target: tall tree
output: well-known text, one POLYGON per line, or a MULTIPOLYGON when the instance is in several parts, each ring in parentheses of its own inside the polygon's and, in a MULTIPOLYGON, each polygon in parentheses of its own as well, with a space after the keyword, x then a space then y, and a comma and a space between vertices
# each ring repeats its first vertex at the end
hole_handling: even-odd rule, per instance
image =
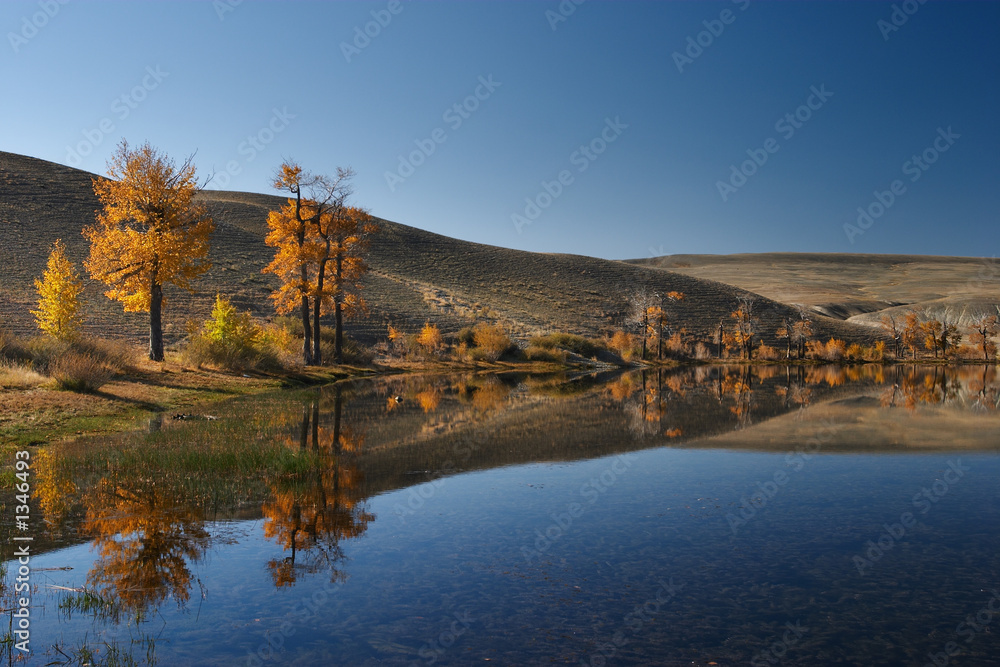
POLYGON ((921 319, 920 314, 914 311, 909 311, 905 317, 905 322, 902 333, 902 343, 911 353, 911 359, 915 360, 922 335, 921 319))
POLYGON ((68 340, 76 337, 79 331, 80 294, 84 288, 76 269, 66 256, 64 244, 60 240, 56 240, 49 255, 47 267, 41 280, 35 279, 34 284, 39 297, 38 310, 31 311, 40 329, 44 332, 58 339, 68 340))
POLYGON ((147 142, 134 150, 123 140, 108 162, 108 178, 93 178, 94 190, 103 208, 98 212, 96 224, 83 228, 83 234, 90 242, 90 254, 84 265, 92 277, 110 286, 105 296, 122 303, 126 312, 149 312, 149 359, 163 361, 162 309, 165 302, 163 288, 169 284, 192 291, 191 282, 211 267, 208 261, 209 239, 215 225, 202 206, 195 204, 194 198, 200 187, 195 179, 196 171, 190 156, 179 166, 147 142))
POLYGON ((641 354, 640 359, 645 360, 647 349, 647 341, 650 331, 650 310, 658 304, 658 297, 645 287, 640 287, 628 296, 629 309, 626 318, 627 322, 637 328, 642 340, 641 354))
POLYGON ((983 354, 984 360, 988 362, 991 354, 995 357, 997 349, 996 345, 992 340, 1000 331, 1000 325, 998 325, 998 315, 993 315, 981 314, 974 319, 968 327, 971 331, 970 340, 983 354))
MULTIPOLYGON (((334 354, 336 363, 343 363, 343 318, 365 310, 366 305, 360 293, 360 280, 368 270, 365 256, 370 236, 378 230, 371 217, 364 209, 340 205, 334 210, 320 217, 316 227, 320 247, 316 281, 313 294, 314 308, 313 312, 315 329, 318 333, 322 305, 332 301, 335 318, 335 339, 334 354)), ((322 362, 318 334, 315 341, 314 357, 317 364, 322 362)))
POLYGON ((894 347, 894 355, 898 360, 902 355, 903 328, 892 313, 883 315, 880 319, 880 325, 883 331, 892 339, 894 347))
POLYGON ((748 295, 738 297, 737 309, 730 315, 734 320, 733 333, 734 341, 742 347, 742 357, 748 360, 752 358, 753 341, 759 323, 755 313, 756 298, 748 295))
POLYGON ((274 189, 288 191, 291 196, 282 208, 269 214, 267 244, 277 248, 275 258, 263 271, 277 274, 283 283, 272 295, 277 311, 283 313, 299 308, 303 327, 303 360, 305 364, 319 363, 320 351, 319 318, 320 305, 326 297, 322 285, 327 257, 327 244, 321 233, 332 228, 344 209, 346 199, 351 193, 350 181, 355 173, 351 169, 338 168, 334 177, 307 173, 295 161, 287 161, 279 167, 273 182, 274 189), (315 316, 310 318, 311 308, 310 297, 313 301, 315 316))

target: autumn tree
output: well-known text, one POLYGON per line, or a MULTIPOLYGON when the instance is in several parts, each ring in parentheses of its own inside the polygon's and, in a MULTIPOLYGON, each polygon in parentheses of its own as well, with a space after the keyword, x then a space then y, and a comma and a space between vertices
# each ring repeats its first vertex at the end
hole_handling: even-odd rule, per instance
POLYGON ((149 359, 163 361, 162 309, 165 301, 163 287, 169 284, 191 291, 192 280, 208 270, 209 238, 215 226, 202 206, 195 204, 194 198, 200 187, 195 179, 196 171, 190 157, 179 166, 147 142, 134 150, 123 140, 108 162, 108 178, 93 178, 93 188, 103 208, 98 212, 96 224, 85 227, 83 233, 90 243, 90 254, 84 265, 92 277, 110 286, 105 296, 122 303, 126 312, 149 312, 149 359))
POLYGON ((892 339, 894 347, 894 354, 896 358, 902 357, 903 335, 904 330, 902 324, 891 313, 883 315, 880 319, 880 328, 892 339))
POLYGON ((902 334, 902 344, 911 352, 911 359, 916 359, 917 350, 923 337, 922 333, 920 316, 917 312, 911 311, 906 314, 902 334))
POLYGON ((686 297, 682 292, 671 291, 661 298, 657 293, 653 295, 654 304, 648 306, 645 320, 648 331, 645 333, 647 338, 656 335, 657 345, 657 359, 662 360, 664 328, 669 329, 669 323, 672 316, 669 305, 681 301, 686 297))
POLYGON ((755 313, 756 299, 752 296, 746 295, 738 298, 737 308, 731 315, 734 321, 732 334, 734 342, 742 348, 742 357, 748 360, 752 358, 753 342, 759 323, 755 313))
POLYGON ((658 305, 658 297, 646 288, 641 287, 627 297, 629 309, 626 318, 627 322, 637 329, 642 339, 641 344, 641 354, 640 359, 645 359, 647 350, 647 342, 650 330, 650 310, 658 305))
POLYGON ((369 217, 358 209, 350 209, 344 204, 352 191, 350 182, 355 173, 350 169, 338 168, 334 176, 317 175, 306 172, 294 161, 286 161, 277 171, 273 183, 275 189, 287 191, 291 196, 280 210, 269 213, 267 244, 277 249, 273 261, 262 271, 277 274, 282 284, 272 295, 278 313, 287 313, 299 308, 303 326, 303 360, 305 364, 321 363, 319 327, 323 304, 333 308, 338 314, 338 330, 335 345, 337 359, 342 361, 342 313, 362 304, 351 289, 367 267, 360 260, 364 237, 373 230, 369 217), (326 285, 327 266, 331 262, 335 264, 331 285, 326 285))
POLYGON ((989 361, 991 355, 995 356, 997 351, 997 346, 992 340, 1000 331, 1000 325, 998 325, 998 315, 993 315, 981 314, 968 325, 968 329, 971 331, 970 340, 974 346, 978 348, 982 353, 985 361, 989 361))
POLYGON ((947 358, 948 353, 952 348, 957 348, 961 341, 961 333, 958 326, 958 321, 951 309, 947 309, 943 314, 941 320, 941 331, 938 337, 937 345, 941 350, 942 358, 947 358))
POLYGON ((31 311, 40 329, 55 338, 65 340, 75 338, 79 331, 80 295, 83 289, 83 284, 75 267, 66 256, 64 244, 60 240, 56 240, 49 255, 47 267, 41 280, 35 279, 34 284, 39 297, 37 310, 31 311))
POLYGON ((343 363, 343 317, 365 311, 366 305, 360 291, 360 280, 369 271, 365 256, 369 243, 369 237, 378 230, 372 218, 366 211, 360 208, 341 205, 317 219, 316 231, 319 247, 317 261, 316 282, 313 290, 314 312, 314 326, 317 333, 314 354, 314 363, 321 363, 318 331, 322 304, 332 302, 335 319, 334 355, 336 364, 343 363))

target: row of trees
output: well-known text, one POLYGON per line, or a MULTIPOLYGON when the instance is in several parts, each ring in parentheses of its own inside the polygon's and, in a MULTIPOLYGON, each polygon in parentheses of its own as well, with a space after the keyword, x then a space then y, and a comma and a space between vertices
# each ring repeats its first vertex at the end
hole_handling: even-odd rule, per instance
MULTIPOLYGON (((882 329, 892 341, 896 358, 903 358, 905 349, 912 359, 916 359, 921 348, 934 354, 934 358, 946 359, 950 353, 956 352, 961 345, 962 333, 957 317, 951 312, 946 310, 940 319, 923 316, 919 313, 912 311, 906 314, 901 320, 891 314, 884 315, 880 322, 882 329)), ((974 349, 982 354, 984 361, 989 361, 991 357, 996 357, 997 347, 993 339, 1000 331, 998 316, 980 312, 964 327, 969 335, 969 340, 974 349)))
MULTIPOLYGON (((204 206, 196 201, 196 195, 207 183, 198 183, 191 157, 178 166, 164 154, 147 143, 133 150, 124 140, 108 162, 108 178, 93 178, 93 188, 101 205, 94 224, 85 226, 82 233, 91 246, 84 265, 90 277, 107 285, 106 297, 121 302, 126 312, 149 312, 149 360, 164 360, 162 313, 165 303, 164 287, 170 285, 193 292, 194 281, 210 269, 209 246, 214 223, 204 206)), ((287 160, 278 170, 272 186, 290 195, 285 205, 269 214, 266 243, 276 249, 273 261, 263 270, 279 277, 281 286, 271 295, 277 311, 284 314, 300 308, 303 328, 303 363, 322 363, 319 330, 322 315, 332 310, 335 320, 335 362, 343 362, 343 318, 365 308, 358 284, 368 268, 363 256, 376 227, 366 210, 348 205, 354 171, 340 167, 332 177, 307 173, 297 164, 287 160)), ((43 278, 34 282, 39 295, 38 309, 33 311, 40 329, 56 338, 71 339, 79 335, 82 282, 59 239, 53 246, 43 278)))
MULTIPOLYGON (((978 355, 985 361, 996 358, 997 350, 995 339, 1000 332, 1000 306, 997 315, 982 312, 977 314, 963 326, 956 315, 948 309, 940 319, 913 310, 901 318, 889 313, 881 318, 880 327, 890 340, 892 354, 898 359, 917 359, 923 350, 937 358, 978 355), (962 345, 963 332, 967 334, 969 345, 962 345)), ((641 348, 640 358, 661 360, 666 349, 676 356, 692 356, 692 351, 680 339, 685 330, 673 326, 677 318, 673 307, 686 297, 680 292, 657 293, 641 288, 630 296, 626 322, 634 333, 618 331, 610 341, 610 347, 621 352, 631 349, 633 344, 641 348), (654 344, 655 354, 649 354, 648 346, 654 344)), ((868 360, 885 358, 885 341, 869 347, 831 339, 825 342, 815 340, 814 324, 806 308, 801 307, 784 316, 774 334, 779 341, 784 341, 784 359, 802 359, 808 357, 832 360, 845 359, 868 360)), ((761 342, 762 329, 757 299, 749 294, 738 298, 728 323, 721 319, 711 341, 716 345, 715 355, 720 359, 734 352, 745 361, 759 356, 777 360, 782 354, 761 342)), ((699 343, 693 354, 696 358, 707 358, 711 353, 699 343)))

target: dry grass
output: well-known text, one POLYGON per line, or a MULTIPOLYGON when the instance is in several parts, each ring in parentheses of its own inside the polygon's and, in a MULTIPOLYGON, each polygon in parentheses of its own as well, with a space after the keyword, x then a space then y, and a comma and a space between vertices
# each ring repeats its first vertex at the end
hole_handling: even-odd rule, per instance
POLYGON ((0 388, 7 390, 18 389, 18 390, 29 389, 40 386, 46 383, 49 379, 32 369, 30 365, 18 362, 5 360, 0 362, 0 388))
POLYGON ((109 382, 120 369, 110 365, 94 354, 82 353, 71 350, 55 358, 49 363, 47 372, 56 382, 56 386, 60 389, 79 392, 92 392, 96 391, 109 382))

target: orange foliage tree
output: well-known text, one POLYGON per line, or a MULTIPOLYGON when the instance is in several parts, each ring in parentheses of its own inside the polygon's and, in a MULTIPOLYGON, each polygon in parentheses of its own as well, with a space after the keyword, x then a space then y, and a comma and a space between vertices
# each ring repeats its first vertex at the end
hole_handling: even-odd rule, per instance
POLYGON ((170 284, 192 291, 191 282, 208 269, 209 238, 215 226, 202 206, 195 204, 194 197, 200 188, 195 179, 196 170, 190 157, 179 166, 148 143, 133 149, 123 140, 108 162, 108 179, 93 178, 93 188, 103 208, 97 215, 96 224, 85 227, 82 234, 90 241, 90 254, 84 265, 92 277, 108 285, 107 297, 122 303, 126 312, 149 312, 149 359, 163 361, 162 309, 165 301, 163 287, 170 284))
POLYGON ((335 363, 343 363, 343 316, 365 311, 366 305, 360 293, 360 280, 368 271, 365 254, 369 244, 369 237, 378 230, 368 212, 358 207, 342 207, 317 219, 316 232, 320 249, 317 260, 317 279, 313 290, 314 308, 314 324, 317 335, 314 355, 316 364, 321 363, 318 331, 322 304, 332 302, 335 318, 335 363), (325 281, 329 272, 329 282, 325 281))
POLYGON ((971 332, 970 339, 971 343, 979 349, 983 355, 984 361, 989 361, 991 355, 995 356, 997 351, 997 346, 992 340, 1000 331, 1000 327, 997 315, 990 315, 982 314, 974 320, 968 327, 971 332))
POLYGON ((342 314, 364 307, 356 288, 360 277, 368 270, 363 258, 368 236, 375 229, 370 217, 364 210, 346 206, 346 201, 352 192, 350 181, 355 174, 352 170, 339 167, 333 177, 307 173, 296 163, 289 161, 281 165, 274 179, 273 186, 292 195, 280 210, 271 212, 268 217, 268 232, 265 242, 276 249, 274 260, 262 271, 277 274, 282 284, 271 296, 279 313, 287 313, 299 307, 303 326, 303 363, 322 363, 319 329, 323 306, 332 307, 336 315, 335 357, 338 363, 342 362, 342 314))
POLYGON ((752 358, 753 346, 753 341, 758 325, 758 321, 754 312, 756 300, 753 296, 740 296, 737 308, 731 315, 734 320, 732 335, 733 341, 742 348, 742 357, 748 360, 752 358))

